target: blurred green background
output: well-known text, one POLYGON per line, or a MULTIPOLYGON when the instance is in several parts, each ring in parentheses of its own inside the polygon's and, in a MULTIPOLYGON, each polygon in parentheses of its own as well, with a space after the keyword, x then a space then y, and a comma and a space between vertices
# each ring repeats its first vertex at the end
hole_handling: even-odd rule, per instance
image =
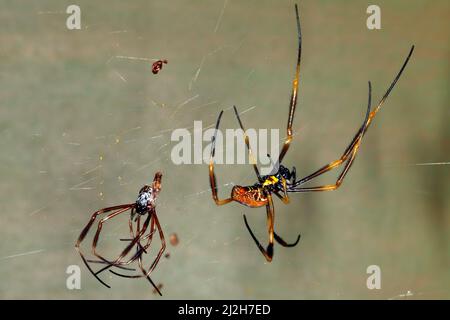
MULTIPOLYGON (((235 104, 243 111, 242 120, 247 128, 280 128, 283 137, 286 124, 291 81, 294 72, 297 42, 293 1, 80 1, 82 30, 71 31, 66 28, 66 9, 73 1, 0 1, 0 298, 76 299, 83 298, 159 299, 146 281, 104 277, 113 288, 106 289, 88 273, 73 245, 92 212, 100 208, 134 201, 141 186, 152 181, 155 170, 163 170, 163 188, 157 210, 167 238, 175 231, 181 240, 176 248, 168 244, 169 259, 163 259, 151 278, 164 285, 162 298, 181 299, 221 298, 294 299, 396 299, 409 292, 408 298, 450 298, 450 202, 449 15, 449 1, 377 1, 382 13, 382 30, 369 31, 366 27, 368 1, 300 1, 300 11, 304 42, 299 104, 294 123, 295 138, 283 164, 296 167, 300 177, 339 157, 364 117, 368 79, 373 82, 373 100, 378 101, 399 69, 412 43, 417 47, 407 69, 365 137, 360 152, 342 187, 334 192, 292 195, 288 207, 276 200, 276 229, 289 242, 301 233, 300 245, 289 250, 276 245, 274 261, 267 265, 244 227, 242 216, 245 212, 261 241, 266 242, 265 209, 249 209, 238 204, 217 207, 211 199, 206 165, 175 166, 170 159, 172 129, 192 127, 194 120, 203 120, 203 128, 214 123, 219 111, 226 108, 221 128, 238 127, 230 106, 235 104), (82 290, 66 289, 66 267, 79 264, 82 271, 82 290), (377 264, 381 269, 381 290, 366 289, 366 267, 377 264), (151 73, 152 59, 168 59, 169 64, 156 76, 151 73)), ((250 165, 219 165, 217 171, 221 197, 227 196, 233 184, 251 184, 256 181, 250 165)), ((107 225, 102 238, 105 249, 123 246, 118 240, 126 229, 126 216, 107 225)), ((337 171, 313 183, 332 182, 337 171)))

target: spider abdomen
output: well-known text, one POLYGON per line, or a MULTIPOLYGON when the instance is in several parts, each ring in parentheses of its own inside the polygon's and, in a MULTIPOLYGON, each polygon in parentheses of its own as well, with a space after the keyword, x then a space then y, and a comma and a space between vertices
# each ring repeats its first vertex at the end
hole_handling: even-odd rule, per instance
POLYGON ((233 200, 247 206, 256 208, 261 207, 267 205, 268 201, 267 197, 264 194, 262 189, 257 187, 249 186, 236 186, 233 187, 231 196, 233 200))

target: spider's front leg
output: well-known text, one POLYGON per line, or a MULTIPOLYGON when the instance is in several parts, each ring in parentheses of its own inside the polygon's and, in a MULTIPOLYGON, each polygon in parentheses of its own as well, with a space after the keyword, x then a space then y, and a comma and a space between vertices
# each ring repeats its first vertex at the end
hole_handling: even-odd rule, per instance
POLYGON ((292 85, 291 100, 290 98, 289 112, 287 126, 287 136, 282 149, 278 158, 278 162, 281 163, 289 148, 291 142, 293 138, 292 126, 296 107, 297 103, 297 98, 300 75, 301 58, 302 50, 302 38, 300 22, 299 14, 297 5, 295 5, 296 19, 297 24, 298 42, 297 61, 294 80, 293 79, 292 85))
POLYGON ((234 200, 231 198, 224 199, 222 200, 218 198, 218 191, 216 177, 214 171, 214 165, 215 147, 216 137, 223 111, 221 111, 217 120, 214 136, 213 136, 211 144, 211 150, 209 168, 209 177, 212 194, 213 199, 217 205, 224 205, 234 200))
POLYGON ((373 119, 384 103, 400 78, 410 59, 414 50, 414 46, 412 46, 402 66, 394 79, 374 110, 370 111, 371 107, 371 85, 369 81, 369 98, 367 114, 363 124, 359 129, 353 139, 340 158, 324 166, 313 173, 301 179, 291 186, 289 192, 300 192, 323 191, 336 190, 341 184, 352 164, 360 145, 362 138, 367 131, 373 119), (326 172, 338 167, 345 163, 345 165, 335 184, 315 187, 298 187, 301 185, 326 172))
POLYGON ((289 187, 289 192, 301 192, 324 191, 334 190, 340 187, 354 160, 359 149, 362 139, 367 128, 371 112, 371 83, 369 80, 368 85, 369 89, 368 100, 368 104, 365 118, 363 123, 344 153, 340 158, 321 168, 312 174, 306 177, 301 179, 289 187), (300 185, 307 182, 312 179, 341 165, 345 163, 343 170, 339 175, 334 185, 333 184, 315 187, 297 187, 300 185))

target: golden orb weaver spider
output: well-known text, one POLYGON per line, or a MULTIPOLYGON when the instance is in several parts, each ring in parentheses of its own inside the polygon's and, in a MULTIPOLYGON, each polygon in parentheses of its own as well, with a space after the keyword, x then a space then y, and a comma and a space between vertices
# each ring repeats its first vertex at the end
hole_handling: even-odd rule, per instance
MULTIPOLYGON (((300 68, 302 44, 302 38, 298 8, 295 4, 295 9, 299 44, 295 76, 293 81, 287 125, 287 136, 276 163, 278 169, 275 173, 264 176, 260 175, 256 161, 251 161, 258 180, 253 186, 241 186, 237 185, 233 187, 229 198, 219 200, 216 178, 214 171, 215 141, 223 111, 219 114, 211 144, 211 153, 209 167, 209 177, 213 200, 218 205, 224 205, 234 201, 252 208, 266 207, 268 231, 268 247, 264 248, 254 234, 248 223, 245 215, 243 215, 245 224, 250 234, 257 246, 268 262, 272 262, 274 240, 284 247, 293 247, 297 245, 300 239, 300 234, 295 242, 290 244, 284 241, 274 230, 275 214, 272 193, 285 203, 289 203, 288 192, 296 193, 334 190, 340 187, 356 156, 363 137, 376 114, 380 109, 397 82, 406 66, 414 50, 413 45, 400 70, 374 110, 371 110, 371 84, 369 80, 368 108, 363 123, 340 158, 322 167, 304 178, 297 180, 295 166, 292 171, 280 164, 287 153, 293 137, 292 127, 297 100, 298 85, 300 77, 300 68), (328 185, 309 187, 300 187, 305 183, 343 164, 345 164, 335 183, 328 185)), ((244 135, 245 143, 251 159, 252 155, 249 140, 236 107, 233 107, 236 116, 244 135)))
POLYGON ((93 213, 88 223, 80 234, 75 246, 87 268, 99 282, 109 288, 111 287, 100 278, 99 274, 113 267, 124 270, 133 271, 136 269, 125 267, 137 260, 141 274, 135 275, 122 274, 112 270, 108 270, 115 275, 127 278, 137 278, 146 277, 159 295, 162 295, 159 289, 155 284, 150 277, 151 272, 155 269, 164 251, 166 246, 163 232, 156 213, 156 199, 161 189, 161 185, 162 173, 156 172, 152 185, 146 185, 142 187, 135 203, 126 204, 104 208, 93 213), (114 261, 105 258, 97 252, 97 246, 102 227, 105 222, 119 215, 130 210, 129 225, 129 230, 131 239, 119 239, 122 241, 131 241, 114 261), (99 215, 103 214, 108 212, 112 212, 101 219, 98 223, 97 230, 94 236, 92 244, 92 254, 98 258, 98 260, 92 260, 86 259, 80 247, 81 244, 99 215), (144 269, 142 256, 150 246, 154 235, 157 230, 161 241, 161 246, 156 257, 153 261, 148 270, 144 269), (94 272, 89 263, 107 264, 98 271, 94 272), (134 247, 137 251, 126 261, 122 260, 131 252, 134 247), (141 227, 141 217, 146 219, 141 227), (133 226, 134 221, 136 225, 136 231, 133 226), (144 245, 140 241, 147 241, 144 245), (149 232, 146 234, 147 228, 149 232))

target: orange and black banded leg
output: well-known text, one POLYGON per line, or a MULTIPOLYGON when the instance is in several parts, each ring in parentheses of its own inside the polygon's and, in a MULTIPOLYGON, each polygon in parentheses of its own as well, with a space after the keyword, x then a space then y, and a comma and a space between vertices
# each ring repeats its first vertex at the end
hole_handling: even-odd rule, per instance
POLYGON ((289 113, 287 125, 287 136, 279 156, 277 165, 281 163, 288 150, 293 137, 292 127, 293 123, 294 116, 297 103, 298 88, 300 77, 301 56, 302 48, 302 36, 301 31, 299 14, 297 5, 295 5, 296 17, 298 36, 298 48, 297 61, 295 75, 292 85, 292 90, 289 108, 289 113))
POLYGON ((344 153, 339 159, 334 161, 318 170, 312 174, 300 180, 290 187, 289 192, 303 192, 322 191, 335 190, 341 185, 343 180, 348 172, 355 158, 362 140, 370 113, 371 105, 371 82, 369 81, 368 105, 365 118, 361 127, 344 153), (337 179, 335 184, 331 185, 327 185, 318 187, 297 187, 300 185, 318 176, 339 166, 344 163, 346 163, 342 171, 339 175, 337 179))
POLYGON ((138 277, 143 277, 145 276, 146 278, 150 283, 159 295, 162 296, 162 294, 160 290, 156 284, 153 281, 150 276, 146 274, 148 272, 144 269, 142 259, 141 255, 138 259, 138 265, 141 270, 143 274, 144 275, 142 275, 138 277))
POLYGON ((221 111, 218 117, 213 138, 212 137, 211 147, 211 151, 209 167, 209 177, 212 194, 213 199, 217 205, 224 205, 234 200, 231 198, 224 199, 222 200, 218 198, 218 191, 216 177, 214 171, 214 166, 215 146, 217 133, 222 115, 223 115, 223 111, 221 111))
POLYGON ((274 210, 273 201, 271 195, 267 193, 268 202, 266 206, 267 218, 267 223, 269 239, 269 243, 266 249, 260 243, 252 231, 248 223, 245 215, 243 215, 245 224, 251 236, 255 242, 257 246, 268 262, 272 262, 273 256, 274 248, 273 250, 274 238, 274 210))
MULTIPOLYGON (((299 234, 296 241, 293 243, 288 243, 284 240, 274 231, 274 237, 277 242, 281 245, 285 247, 293 247, 297 245, 300 239, 301 235, 299 234)), ((287 204, 289 203, 289 199, 287 193, 283 195, 282 195, 277 191, 274 192, 274 193, 283 203, 287 204)))

